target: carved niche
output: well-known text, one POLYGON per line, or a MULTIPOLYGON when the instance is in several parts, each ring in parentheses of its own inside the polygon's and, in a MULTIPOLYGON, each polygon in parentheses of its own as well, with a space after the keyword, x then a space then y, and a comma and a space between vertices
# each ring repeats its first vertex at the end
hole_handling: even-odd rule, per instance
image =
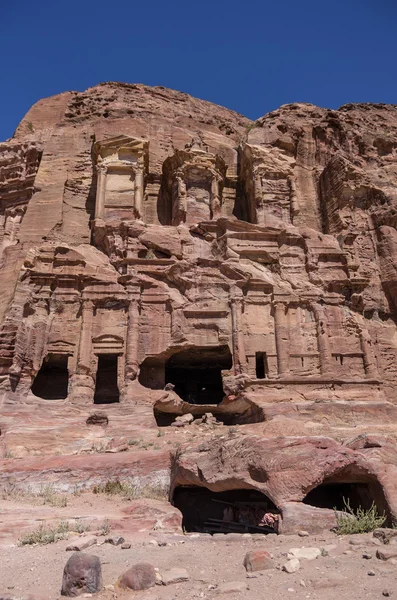
POLYGON ((177 150, 174 155, 165 161, 163 168, 170 224, 177 226, 182 223, 190 225, 203 221, 208 221, 220 217, 221 213, 223 187, 226 174, 226 165, 221 157, 208 152, 201 139, 197 137, 182 150, 177 150))
POLYGON ((121 219, 138 219, 143 217, 144 187, 148 166, 148 150, 149 144, 146 140, 132 138, 122 135, 94 143, 94 151, 97 173, 97 186, 95 218, 104 220, 116 218, 121 219))
POLYGON ((294 159, 280 150, 276 151, 274 147, 270 150, 259 146, 245 144, 240 147, 241 176, 246 195, 247 202, 244 208, 243 220, 263 225, 271 224, 272 219, 276 218, 287 224, 292 224, 294 215, 299 212, 293 176, 294 159))

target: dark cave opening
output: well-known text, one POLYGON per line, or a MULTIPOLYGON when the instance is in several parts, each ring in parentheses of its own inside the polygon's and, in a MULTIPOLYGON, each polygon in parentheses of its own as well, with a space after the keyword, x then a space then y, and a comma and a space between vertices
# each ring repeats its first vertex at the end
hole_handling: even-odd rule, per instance
POLYGON ((228 346, 213 348, 194 348, 176 353, 168 359, 165 365, 165 383, 172 383, 175 387, 175 392, 185 401, 191 404, 219 404, 224 396, 222 377, 222 370, 229 370, 232 366, 232 358, 228 346))
POLYGON ((94 404, 103 404, 116 403, 120 401, 118 385, 118 355, 112 354, 102 354, 98 356, 98 362, 94 398, 94 404))
POLYGON ((32 393, 36 396, 47 400, 58 400, 67 398, 68 392, 68 356, 65 354, 48 354, 44 359, 41 367, 35 378, 31 388, 32 393))
POLYGON ((369 477, 356 480, 347 480, 342 476, 324 480, 324 482, 310 491, 303 500, 303 503, 315 507, 342 510, 346 509, 347 501, 354 512, 361 508, 367 510, 371 508, 373 503, 376 507, 378 514, 386 516, 386 523, 390 523, 390 510, 384 494, 383 488, 377 480, 369 477))
POLYGON ((190 487, 177 487, 174 492, 173 503, 181 512, 183 516, 182 526, 188 532, 226 533, 278 533, 279 511, 269 498, 256 490, 243 489, 215 492, 203 487, 192 486, 190 487))

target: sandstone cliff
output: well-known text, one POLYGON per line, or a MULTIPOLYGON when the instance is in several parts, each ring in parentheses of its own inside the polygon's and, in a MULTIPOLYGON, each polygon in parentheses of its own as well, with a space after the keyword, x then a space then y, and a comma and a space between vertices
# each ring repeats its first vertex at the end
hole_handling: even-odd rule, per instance
MULTIPOLYGON (((99 437, 112 445, 137 430, 150 432, 188 413, 198 418, 210 413, 225 424, 249 427, 263 439, 252 444, 269 453, 265 440, 288 434, 302 437, 307 465, 297 480, 280 482, 283 460, 272 470, 264 462, 245 472, 245 446, 235 446, 241 460, 232 488, 242 482, 267 494, 279 506, 301 501, 321 481, 361 481, 380 481, 384 462, 389 462, 389 483, 396 476, 397 456, 394 444, 397 396, 397 229, 397 106, 353 103, 332 111, 307 104, 288 104, 254 122, 226 109, 168 89, 106 82, 82 93, 69 92, 37 102, 22 120, 13 138, 0 145, 0 338, 1 438, 2 447, 18 455, 80 452, 90 437, 88 420, 96 404, 106 410, 108 422, 99 437), (386 448, 359 458, 360 449, 344 449, 354 434, 388 433, 386 448), (327 434, 330 458, 325 466, 312 436, 327 434)), ((213 473, 197 475, 194 449, 174 465, 174 483, 227 487, 217 456, 212 462, 213 473)), ((392 515, 397 511, 394 483, 388 486, 383 504, 392 515)))

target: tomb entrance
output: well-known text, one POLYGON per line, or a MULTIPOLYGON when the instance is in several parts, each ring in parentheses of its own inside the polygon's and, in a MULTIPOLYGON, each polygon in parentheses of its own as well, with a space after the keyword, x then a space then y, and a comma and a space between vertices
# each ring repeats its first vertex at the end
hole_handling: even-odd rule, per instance
POLYGON ((95 387, 94 400, 94 404, 107 404, 119 402, 120 398, 118 384, 118 354, 98 354, 98 363, 95 387))
POLYGON ((177 487, 174 492, 173 503, 181 512, 183 516, 182 526, 187 531, 196 531, 214 533, 277 533, 279 522, 279 511, 272 501, 265 495, 255 490, 249 489, 242 489, 219 492, 214 492, 204 487, 192 486, 190 487, 177 487))
POLYGON ((32 393, 37 397, 48 400, 56 400, 65 399, 68 394, 68 354, 48 354, 44 359, 41 367, 35 378, 31 388, 32 393))
POLYGON ((232 356, 227 346, 212 348, 194 348, 178 352, 169 358, 165 364, 165 383, 172 383, 175 387, 175 391, 185 402, 202 405, 211 404, 219 404, 224 396, 222 380, 222 370, 229 370, 232 366, 232 356))

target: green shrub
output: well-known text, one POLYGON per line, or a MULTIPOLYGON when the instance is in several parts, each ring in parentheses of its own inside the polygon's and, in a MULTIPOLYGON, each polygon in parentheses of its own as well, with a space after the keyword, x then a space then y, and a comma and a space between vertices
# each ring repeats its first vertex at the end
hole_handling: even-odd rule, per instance
POLYGON ((46 485, 39 491, 38 496, 43 498, 43 504, 50 505, 54 507, 67 507, 67 497, 64 495, 60 495, 56 493, 51 485, 46 485))
POLYGON ((18 543, 19 546, 38 544, 45 545, 65 538, 69 530, 69 523, 66 521, 62 521, 55 527, 47 527, 42 524, 36 529, 25 533, 19 538, 18 543))
POLYGON ((93 487, 93 493, 98 494, 118 495, 126 500, 130 500, 142 498, 163 499, 167 499, 167 492, 161 484, 148 484, 140 486, 131 484, 128 482, 122 482, 117 479, 115 480, 109 480, 102 484, 93 487))
POLYGON ((385 523, 386 517, 385 515, 379 515, 375 505, 373 502, 370 508, 366 510, 360 507, 356 510, 352 509, 348 500, 343 499, 345 507, 342 512, 335 509, 337 524, 336 533, 340 535, 347 535, 371 532, 385 523))

